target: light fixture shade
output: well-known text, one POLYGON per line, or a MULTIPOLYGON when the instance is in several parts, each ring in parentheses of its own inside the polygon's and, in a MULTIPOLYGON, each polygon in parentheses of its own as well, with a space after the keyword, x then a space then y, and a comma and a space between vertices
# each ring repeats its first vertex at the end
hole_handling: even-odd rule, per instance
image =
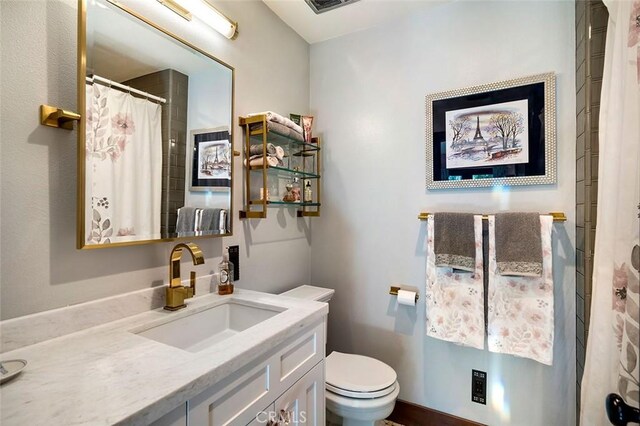
POLYGON ((200 2, 207 6, 203 8, 201 16, 199 11, 198 14, 200 18, 214 29, 229 39, 234 39, 237 35, 237 23, 232 21, 218 10, 206 0, 200 0, 200 2))
MULTIPOLYGON (((192 17, 190 12, 183 6, 177 1, 173 0, 156 0, 160 3, 172 11, 186 20, 191 22, 192 17)), ((115 0, 108 0, 113 1, 115 0)))
POLYGON ((157 0, 161 3, 187 20, 191 20, 192 15, 200 20, 215 30, 229 39, 234 39, 237 35, 237 30, 238 24, 229 19, 206 0, 157 0))

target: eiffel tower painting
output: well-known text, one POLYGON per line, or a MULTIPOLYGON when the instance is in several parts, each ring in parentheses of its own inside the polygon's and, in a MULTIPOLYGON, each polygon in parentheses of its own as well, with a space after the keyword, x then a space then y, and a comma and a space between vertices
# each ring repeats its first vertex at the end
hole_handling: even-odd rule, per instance
POLYGON ((446 169, 485 167, 491 167, 512 164, 528 163, 529 159, 528 144, 528 100, 518 100, 444 112, 447 127, 446 136, 446 169))
POLYGON ((482 143, 486 143, 486 142, 481 132, 480 125, 479 116, 477 116, 477 125, 475 135, 473 139, 473 142, 477 144, 482 143))

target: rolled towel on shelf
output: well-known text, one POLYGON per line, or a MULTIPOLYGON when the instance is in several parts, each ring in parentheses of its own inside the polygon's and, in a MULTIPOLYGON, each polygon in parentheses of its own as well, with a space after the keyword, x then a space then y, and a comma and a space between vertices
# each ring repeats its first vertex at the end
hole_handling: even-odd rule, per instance
POLYGON ((275 157, 279 159, 277 160, 283 160, 285 156, 285 152, 283 148, 279 146, 275 146, 276 150, 275 157))
POLYGON ((497 270, 499 274, 513 276, 529 276, 538 277, 542 274, 543 266, 541 239, 540 217, 539 213, 503 213, 495 215, 495 243, 497 270))
POLYGON ((453 213, 445 212, 434 214, 434 241, 435 261, 436 267, 449 267, 459 271, 474 272, 475 268, 476 246, 474 226, 474 215, 465 213, 453 213))
POLYGON ((304 136, 302 133, 276 122, 268 121, 267 124, 268 130, 301 142, 305 141, 304 140, 304 136))
MULTIPOLYGON (((250 146, 249 153, 250 156, 261 155, 259 156, 263 155, 263 145, 261 144, 255 144, 250 146)), ((267 155, 270 156, 276 156, 277 152, 276 146, 275 145, 271 143, 267 143, 266 150, 267 155)))
POLYGON ((303 134, 303 130, 301 126, 293 122, 292 120, 272 111, 261 112, 257 113, 247 114, 248 117, 259 115, 265 115, 268 121, 276 123, 281 124, 289 128, 302 135, 303 134))
MULTIPOLYGON (((301 142, 303 142, 304 138, 303 134, 282 124, 275 122, 271 121, 267 121, 267 127, 269 131, 301 142)), ((257 130, 261 130, 263 124, 257 124, 251 129, 257 130)))
MULTIPOLYGON (((256 166, 263 166, 264 162, 264 157, 260 156, 254 156, 256 157, 251 157, 249 160, 249 166, 253 167, 256 166)), ((281 164, 277 157, 271 157, 267 156, 266 159, 267 165, 270 167, 276 167, 281 164)), ((247 164, 247 162, 245 158, 245 167, 247 164)))

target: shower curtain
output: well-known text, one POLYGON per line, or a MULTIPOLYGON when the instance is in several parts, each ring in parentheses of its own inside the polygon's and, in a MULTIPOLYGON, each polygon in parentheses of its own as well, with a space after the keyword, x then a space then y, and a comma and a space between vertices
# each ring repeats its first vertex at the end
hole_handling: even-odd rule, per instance
POLYGON ((113 88, 94 83, 86 85, 86 133, 85 234, 87 244, 99 244, 160 238, 162 149, 161 128, 161 105, 142 99, 113 88))
POLYGON ((590 325, 581 395, 581 425, 609 425, 605 410, 605 398, 610 393, 618 393, 630 405, 638 407, 639 403, 639 271, 639 254, 640 150, 640 0, 628 0, 620 1, 604 0, 610 15, 608 28, 601 102, 599 140, 599 165, 598 202, 590 325))

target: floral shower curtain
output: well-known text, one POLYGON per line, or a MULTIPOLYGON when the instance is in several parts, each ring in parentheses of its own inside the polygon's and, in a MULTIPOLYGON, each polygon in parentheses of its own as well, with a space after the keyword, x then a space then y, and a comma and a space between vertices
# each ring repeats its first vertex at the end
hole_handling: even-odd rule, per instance
POLYGON ((99 244, 156 238, 160 237, 162 148, 161 129, 161 105, 139 98, 113 88, 94 83, 86 85, 86 189, 85 234, 87 244, 99 244))
POLYGON ((609 425, 605 410, 605 398, 610 393, 617 393, 630 405, 639 407, 639 317, 640 313, 639 292, 639 255, 640 149, 640 0, 604 0, 610 15, 608 28, 601 102, 599 140, 599 176, 597 221, 590 324, 581 399, 581 425, 609 425))

